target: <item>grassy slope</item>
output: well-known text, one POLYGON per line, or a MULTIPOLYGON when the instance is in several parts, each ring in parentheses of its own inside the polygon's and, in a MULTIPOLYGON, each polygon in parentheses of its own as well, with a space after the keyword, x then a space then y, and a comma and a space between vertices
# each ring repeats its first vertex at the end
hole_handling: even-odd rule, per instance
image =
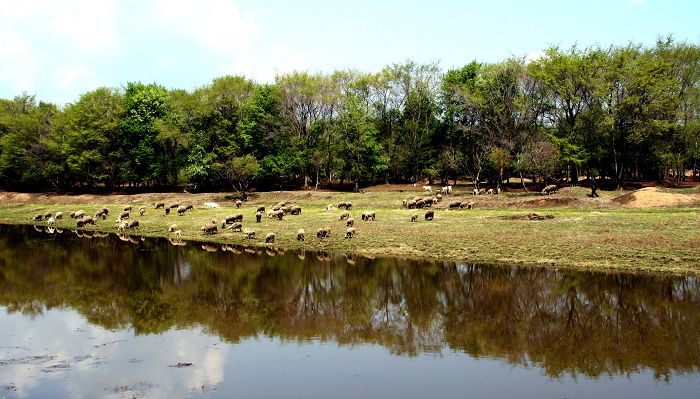
MULTIPOLYGON (((32 224, 30 217, 39 212, 85 210, 88 215, 105 205, 110 209, 110 217, 93 229, 115 232, 113 221, 126 203, 132 205, 135 211, 142 205, 148 207, 145 216, 131 216, 141 222, 140 236, 167 236, 167 228, 175 222, 182 231, 182 238, 241 244, 262 245, 262 239, 267 232, 275 232, 277 236, 276 246, 292 249, 329 250, 374 255, 389 255, 465 261, 477 263, 516 263, 535 266, 611 269, 700 274, 700 215, 698 207, 685 207, 646 209, 624 209, 609 200, 620 193, 601 192, 601 199, 594 200, 584 197, 588 189, 566 189, 552 197, 534 197, 521 194, 490 196, 457 195, 442 202, 440 208, 456 198, 476 201, 477 209, 469 211, 449 211, 437 209, 434 222, 423 221, 424 210, 401 209, 401 200, 419 194, 418 192, 370 191, 364 194, 317 192, 281 192, 261 193, 251 197, 239 210, 221 194, 174 195, 170 194, 90 198, 85 204, 68 197, 43 197, 25 202, 0 202, 0 222, 32 224), (214 217, 221 223, 223 217, 238 212, 244 213, 244 230, 256 229, 259 239, 247 241, 241 233, 226 231, 213 236, 204 236, 199 228, 214 217), (280 199, 303 206, 302 216, 286 216, 282 222, 263 217, 262 223, 256 225, 254 216, 257 205, 264 205, 269 209, 280 199), (351 215, 356 219, 357 239, 344 239, 345 223, 338 220, 339 211, 323 212, 324 205, 341 201, 353 201, 351 215), (195 210, 183 216, 171 215, 165 217, 162 210, 153 210, 153 203, 156 198, 195 204, 195 210), (524 215, 529 212, 554 215, 553 219, 539 221, 502 219, 498 216, 524 215), (316 228, 331 227, 333 233, 330 239, 320 241, 315 236, 316 228), (377 222, 362 222, 360 216, 361 212, 369 209, 377 211, 377 222), (206 209, 202 203, 214 199, 222 205, 222 209, 206 209), (307 239, 303 244, 295 240, 298 228, 305 229, 307 239), (419 223, 410 223, 410 214, 419 214, 419 223), (565 206, 548 206, 547 201, 557 201, 565 206)), ((74 219, 66 218, 58 223, 58 227, 74 228, 74 219)))

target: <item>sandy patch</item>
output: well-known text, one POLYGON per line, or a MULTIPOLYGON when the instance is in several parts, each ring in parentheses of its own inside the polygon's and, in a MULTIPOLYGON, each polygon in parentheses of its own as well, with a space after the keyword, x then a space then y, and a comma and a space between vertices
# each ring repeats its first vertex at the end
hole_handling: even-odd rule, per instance
POLYGON ((614 197, 613 202, 624 205, 631 208, 642 208, 669 207, 683 205, 690 205, 696 203, 700 203, 700 195, 696 194, 689 195, 678 193, 663 191, 655 187, 647 187, 615 198, 614 197))

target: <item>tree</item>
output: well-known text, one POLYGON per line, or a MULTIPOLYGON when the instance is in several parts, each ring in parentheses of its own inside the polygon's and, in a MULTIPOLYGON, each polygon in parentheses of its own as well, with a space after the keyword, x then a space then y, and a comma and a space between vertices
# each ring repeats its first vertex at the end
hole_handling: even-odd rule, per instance
POLYGON ((566 53, 555 47, 547 49, 544 56, 528 65, 528 70, 530 74, 544 85, 547 92, 546 99, 546 118, 554 125, 555 144, 559 147, 562 161, 567 165, 570 181, 574 186, 577 182, 580 168, 588 161, 589 154, 584 147, 587 126, 581 122, 581 116, 585 113, 593 95, 594 85, 593 80, 598 72, 596 60, 599 56, 599 52, 588 50, 580 51, 575 45, 566 53))
POLYGON ((509 151, 503 148, 499 147, 494 147, 489 151, 488 156, 489 161, 499 172, 499 178, 497 186, 499 189, 503 181, 504 170, 509 166, 512 160, 512 157, 509 151))
POLYGON ((372 123, 368 110, 356 97, 348 97, 345 102, 342 112, 336 124, 336 128, 338 132, 340 147, 339 152, 342 156, 341 176, 346 177, 355 182, 355 191, 359 191, 359 183, 361 179, 380 174, 388 165, 388 159, 381 154, 381 148, 376 139, 376 129, 372 123))
POLYGON ((119 139, 120 122, 124 111, 124 100, 122 94, 114 89, 103 87, 84 94, 80 98, 77 102, 68 104, 57 118, 54 128, 46 144, 54 153, 56 165, 64 174, 62 179, 92 186, 103 183, 113 187, 119 180, 119 163, 123 161, 123 155, 120 150, 119 139), (65 171, 58 165, 66 165, 65 171))
POLYGON ((167 180, 167 176, 162 174, 167 168, 158 166, 156 139, 158 133, 154 121, 167 118, 170 108, 170 99, 167 90, 162 86, 155 84, 147 84, 129 82, 126 88, 124 97, 125 103, 125 116, 122 120, 121 133, 122 145, 126 153, 126 160, 123 170, 125 180, 136 183, 156 179, 162 181, 167 180), (161 171, 161 175, 155 172, 161 171))
POLYGON ((251 155, 245 155, 240 157, 233 157, 227 161, 221 172, 224 178, 228 181, 232 188, 245 197, 252 180, 259 170, 259 165, 257 159, 251 155))

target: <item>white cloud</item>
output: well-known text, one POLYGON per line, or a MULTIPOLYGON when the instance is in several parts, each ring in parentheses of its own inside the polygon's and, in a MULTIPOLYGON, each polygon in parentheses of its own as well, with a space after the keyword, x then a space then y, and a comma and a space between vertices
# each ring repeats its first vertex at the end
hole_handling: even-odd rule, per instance
POLYGON ((74 88, 84 89, 83 91, 94 89, 99 83, 96 75, 94 71, 90 66, 83 64, 77 64, 73 65, 65 65, 58 68, 54 71, 54 87, 59 90, 68 90, 74 88))
POLYGON ((536 61, 540 59, 545 56, 545 52, 540 50, 535 50, 537 51, 531 51, 525 54, 525 63, 528 64, 534 61, 536 61))
POLYGON ((111 52, 116 50, 120 44, 120 38, 116 26, 115 20, 117 13, 115 5, 110 1, 80 0, 72 0, 66 8, 66 2, 49 1, 50 9, 44 11, 52 15, 49 22, 49 28, 54 34, 58 34, 72 46, 76 46, 83 50, 98 54, 111 52))
POLYGON ((241 13, 237 7, 229 0, 202 0, 198 1, 182 0, 158 0, 153 3, 153 18, 161 27, 169 31, 179 32, 203 47, 223 55, 232 55, 239 49, 251 47, 251 36, 260 32, 251 15, 241 13))
POLYGON ((113 0, 65 0, 60 2, 49 0, 25 0, 20 2, 0 2, 0 21, 3 27, 25 37, 32 37, 36 43, 41 39, 59 42, 66 49, 71 49, 75 51, 100 53, 114 51, 120 42, 115 21, 117 10, 113 0))
POLYGON ((37 68, 36 61, 24 40, 14 32, 10 31, 0 31, 0 65, 0 84, 6 82, 16 92, 33 89, 35 77, 37 73, 37 68))
POLYGON ((272 46, 272 50, 264 51, 258 51, 256 50, 241 52, 231 59, 230 62, 221 64, 217 71, 220 74, 242 75, 254 79, 259 82, 273 82, 276 75, 287 73, 294 71, 306 70, 308 66, 300 52, 283 45, 276 44, 272 46))
POLYGON ((71 86, 87 75, 90 69, 86 64, 96 59, 112 56, 120 49, 121 41, 116 22, 117 10, 113 0, 67 0, 63 1, 41 0, 27 0, 23 1, 0 1, 0 89, 15 92, 52 88, 75 93, 71 86), (41 87, 41 83, 49 81, 48 85, 41 87), (82 65, 76 66, 76 59, 82 65))

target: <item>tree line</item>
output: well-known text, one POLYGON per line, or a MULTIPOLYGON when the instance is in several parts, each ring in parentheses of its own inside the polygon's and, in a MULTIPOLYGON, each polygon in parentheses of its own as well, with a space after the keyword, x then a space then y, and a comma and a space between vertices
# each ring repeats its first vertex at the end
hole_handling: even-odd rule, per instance
POLYGON ((223 76, 196 90, 168 89, 156 83, 131 82, 121 88, 102 87, 81 95, 77 101, 59 107, 24 93, 12 99, 0 99, 0 186, 17 190, 53 189, 58 190, 175 186, 186 183, 209 189, 247 190, 251 185, 262 188, 340 185, 357 188, 363 184, 425 181, 446 183, 461 178, 498 185, 508 178, 530 179, 542 183, 558 181, 576 185, 582 177, 597 176, 616 186, 627 180, 670 180, 676 182, 698 178, 700 154, 700 46, 666 38, 649 47, 638 45, 562 49, 550 47, 538 59, 512 58, 496 63, 475 62, 443 72, 436 63, 420 64, 411 61, 390 65, 373 74, 344 69, 330 73, 295 72, 278 75, 273 83, 261 84, 242 76, 223 76))

